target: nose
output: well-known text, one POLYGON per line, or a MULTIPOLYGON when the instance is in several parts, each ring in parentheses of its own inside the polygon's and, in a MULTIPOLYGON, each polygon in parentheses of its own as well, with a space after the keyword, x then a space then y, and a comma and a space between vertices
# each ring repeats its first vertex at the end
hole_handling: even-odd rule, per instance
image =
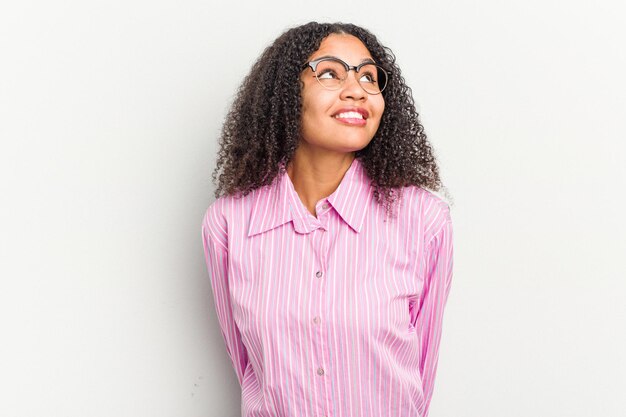
POLYGON ((363 100, 367 100, 368 93, 363 89, 358 81, 358 74, 354 69, 350 69, 343 84, 341 92, 341 97, 344 99, 363 100))

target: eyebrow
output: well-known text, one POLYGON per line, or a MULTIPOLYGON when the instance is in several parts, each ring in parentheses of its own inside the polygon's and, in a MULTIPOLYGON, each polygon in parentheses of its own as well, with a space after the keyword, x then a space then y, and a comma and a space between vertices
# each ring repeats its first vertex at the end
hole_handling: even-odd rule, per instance
MULTIPOLYGON (((330 55, 326 55, 319 57, 315 58, 315 60, 317 60, 325 58, 329 58, 342 59, 338 57, 330 55)), ((361 60, 359 64, 367 62, 377 63, 371 58, 365 58, 361 60)))

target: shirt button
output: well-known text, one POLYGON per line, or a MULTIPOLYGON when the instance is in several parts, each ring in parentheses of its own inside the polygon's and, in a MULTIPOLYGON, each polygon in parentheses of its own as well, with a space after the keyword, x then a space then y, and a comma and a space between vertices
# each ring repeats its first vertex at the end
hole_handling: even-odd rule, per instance
POLYGON ((319 369, 318 367, 317 374, 321 376, 322 375, 324 375, 324 369, 320 367, 319 369))
POLYGON ((318 316, 314 318, 313 321, 315 324, 319 324, 321 320, 319 316, 318 316))
POLYGON ((329 207, 329 205, 325 203, 325 204, 322 205, 323 210, 324 209, 328 209, 329 207))
POLYGON ((320 278, 320 276, 321 278, 323 274, 322 271, 317 271, 316 273, 316 277, 320 278))

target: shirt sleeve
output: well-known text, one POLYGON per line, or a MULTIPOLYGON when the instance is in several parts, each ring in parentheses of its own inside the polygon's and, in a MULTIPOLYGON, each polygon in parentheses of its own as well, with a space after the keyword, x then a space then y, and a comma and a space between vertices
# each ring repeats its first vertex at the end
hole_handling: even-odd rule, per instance
POLYGON ((450 289, 453 265, 453 234, 452 223, 448 215, 440 230, 435 234, 427 245, 425 253, 423 290, 419 301, 417 311, 412 311, 412 322, 416 330, 420 343, 419 369, 422 380, 424 399, 424 411, 421 417, 427 417, 433 392, 438 359, 439 344, 441 337, 443 313, 450 289))
POLYGON ((217 228, 210 219, 211 212, 208 212, 202 225, 202 234, 205 258, 213 293, 216 311, 222 335, 226 348, 240 385, 242 385, 244 373, 248 363, 248 355, 242 341, 240 332, 234 320, 228 282, 228 249, 222 241, 225 239, 219 237, 222 233, 211 230, 217 228))

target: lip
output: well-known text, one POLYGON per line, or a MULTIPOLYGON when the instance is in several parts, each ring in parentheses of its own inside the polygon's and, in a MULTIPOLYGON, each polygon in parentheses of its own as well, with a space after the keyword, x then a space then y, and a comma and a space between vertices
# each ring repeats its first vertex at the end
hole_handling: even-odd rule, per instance
POLYGON ((363 108, 357 107, 346 107, 339 110, 332 115, 332 118, 338 122, 345 125, 358 126, 365 126, 367 123, 367 119, 369 116, 369 112, 363 108), (361 114, 363 118, 340 118, 334 117, 341 113, 345 113, 346 112, 355 112, 361 114))

